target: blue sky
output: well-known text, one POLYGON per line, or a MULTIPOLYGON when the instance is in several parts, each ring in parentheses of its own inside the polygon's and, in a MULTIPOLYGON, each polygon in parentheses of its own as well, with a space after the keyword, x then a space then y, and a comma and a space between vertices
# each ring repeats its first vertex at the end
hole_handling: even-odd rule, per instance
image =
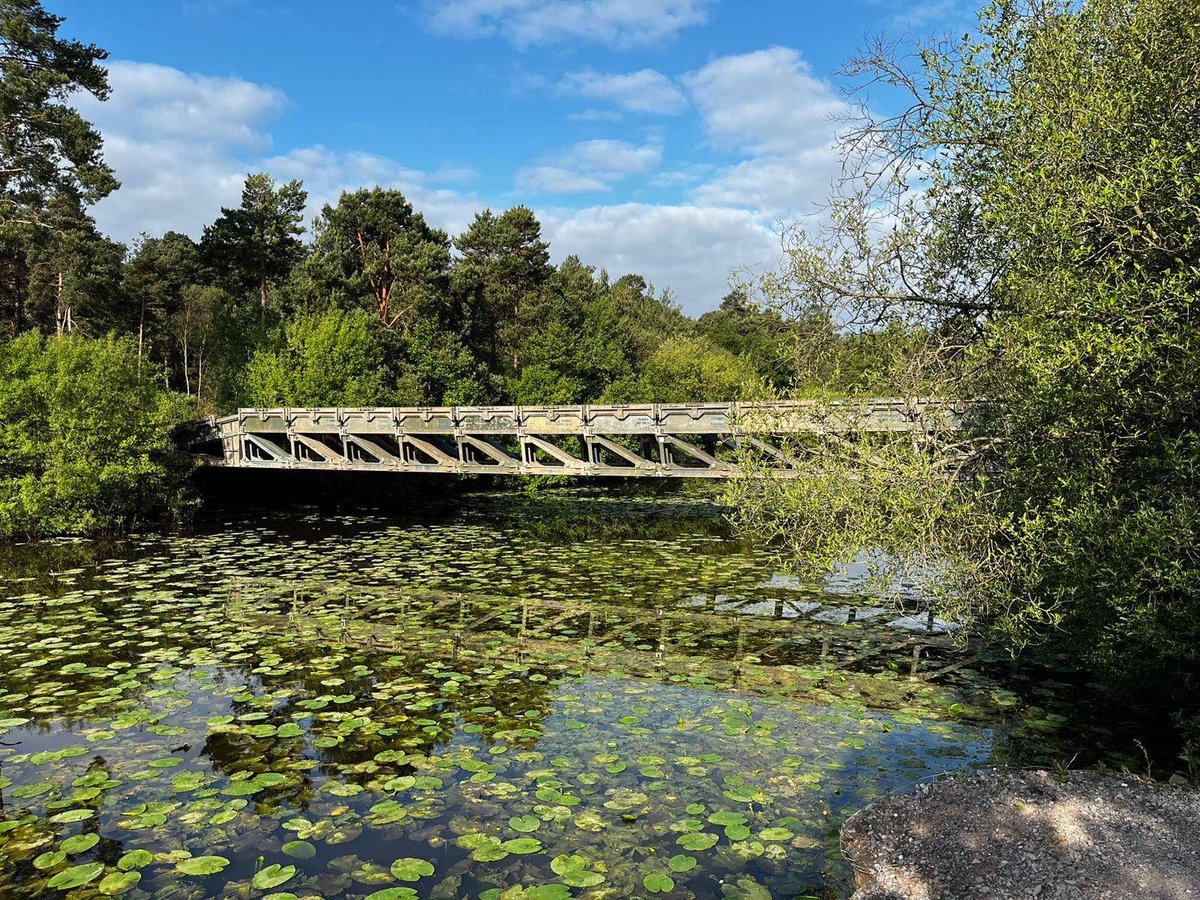
POLYGON ((350 0, 47 0, 48 9, 67 17, 65 32, 109 49, 113 97, 107 104, 80 103, 106 137, 107 155, 126 186, 95 210, 100 226, 121 241, 174 228, 197 236, 222 205, 235 205, 246 172, 264 170, 280 178, 302 178, 310 190, 312 214, 344 190, 376 183, 399 188, 437 225, 458 232, 478 209, 525 204, 539 212, 557 259, 572 253, 617 275, 637 270, 661 288, 670 287, 691 313, 716 306, 733 270, 769 268, 778 258, 779 225, 815 211, 837 171, 834 118, 843 107, 835 70, 872 34, 930 34, 964 27, 970 7, 961 0, 844 0, 836 4, 753 0, 350 0))

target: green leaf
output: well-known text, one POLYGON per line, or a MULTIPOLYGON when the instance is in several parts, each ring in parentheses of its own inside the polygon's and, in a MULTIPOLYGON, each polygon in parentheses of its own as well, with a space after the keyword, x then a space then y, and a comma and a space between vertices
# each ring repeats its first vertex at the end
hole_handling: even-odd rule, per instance
POLYGON ((49 888, 59 890, 70 890, 89 883, 99 877, 105 868, 104 864, 99 862, 74 866, 58 873, 46 882, 49 888))
POLYGON ((689 851, 699 851, 708 850, 717 843, 718 839, 716 835, 705 832, 683 834, 677 841, 677 844, 689 851))
POLYGON ((646 890, 652 893, 666 893, 672 891, 675 886, 675 882, 670 876, 663 873, 653 873, 644 877, 643 884, 646 890))
POLYGON ((141 872, 131 871, 133 872, 111 872, 102 879, 97 887, 100 893, 109 896, 117 896, 134 888, 141 881, 141 872))
POLYGON ((261 890, 268 890, 280 886, 290 880, 297 872, 297 868, 291 865, 283 866, 273 864, 260 870, 253 876, 251 883, 254 888, 261 890))
POLYGON ((142 849, 135 849, 124 854, 117 864, 118 869, 122 871, 129 871, 135 869, 141 869, 155 861, 153 854, 146 850, 142 849))
POLYGON ((34 867, 40 870, 48 870, 56 867, 66 860, 67 854, 62 850, 44 852, 33 860, 34 867))
POLYGON ((73 836, 64 840, 60 846, 62 850, 69 854, 75 855, 83 853, 95 847, 99 842, 99 836, 94 833, 88 833, 73 836))
POLYGON ((402 881, 417 881, 421 878, 430 876, 434 874, 435 868, 433 864, 424 859, 408 857, 395 860, 391 865, 390 870, 393 876, 402 881))
POLYGON ((286 842, 282 847, 282 852, 289 856, 299 859, 306 860, 314 858, 316 854, 316 848, 312 843, 302 840, 286 842))
POLYGON ((672 872, 681 873, 689 871, 693 869, 697 866, 697 860, 693 857, 685 855, 675 855, 667 863, 672 872))
POLYGON ((541 824, 541 820, 536 816, 530 815, 514 816, 509 819, 509 825, 513 830, 524 833, 529 833, 537 830, 541 824))
POLYGON ((207 876, 215 874, 226 868, 231 862, 225 857, 213 855, 191 857, 176 864, 176 870, 185 875, 196 876, 207 876))

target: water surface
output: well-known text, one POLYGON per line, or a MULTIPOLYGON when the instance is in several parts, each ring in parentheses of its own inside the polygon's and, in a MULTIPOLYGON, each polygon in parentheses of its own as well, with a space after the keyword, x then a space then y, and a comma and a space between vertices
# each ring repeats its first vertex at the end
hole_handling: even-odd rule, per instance
POLYGON ((216 522, 187 535, 13 549, 4 559, 5 587, 0 599, 0 895, 29 896, 356 898, 837 898, 852 892, 852 876, 836 844, 838 824, 872 798, 948 771, 993 763, 1044 763, 1104 745, 1105 734, 1090 727, 1075 688, 1053 679, 974 665, 935 674, 964 660, 948 637, 904 628, 903 615, 856 596, 850 583, 819 591, 780 572, 770 551, 731 539, 710 496, 698 492, 633 497, 599 491, 554 493, 548 500, 496 493, 427 507, 404 518, 278 514, 216 522))

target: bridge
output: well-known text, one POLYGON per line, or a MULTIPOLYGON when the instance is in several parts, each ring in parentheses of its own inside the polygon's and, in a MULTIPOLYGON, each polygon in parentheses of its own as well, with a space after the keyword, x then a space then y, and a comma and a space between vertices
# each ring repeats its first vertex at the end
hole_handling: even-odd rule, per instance
POLYGON ((189 442, 194 453, 208 464, 236 468, 366 471, 402 473, 558 475, 611 477, 730 478, 740 474, 738 456, 748 450, 766 467, 785 476, 801 466, 790 446, 804 436, 875 433, 930 433, 958 431, 973 402, 917 398, 852 401, 803 401, 622 405, 240 409, 235 415, 198 422, 189 442))

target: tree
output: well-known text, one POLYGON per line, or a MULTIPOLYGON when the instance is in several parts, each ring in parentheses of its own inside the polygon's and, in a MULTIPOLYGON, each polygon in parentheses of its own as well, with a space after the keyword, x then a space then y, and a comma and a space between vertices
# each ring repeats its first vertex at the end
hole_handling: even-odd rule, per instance
POLYGON ((765 388, 753 364, 701 339, 691 338, 672 338, 662 344, 633 377, 611 384, 604 395, 607 402, 650 403, 722 402, 754 399, 763 396, 765 388))
POLYGON ((300 237, 303 233, 303 215, 308 196, 300 181, 294 180, 279 187, 268 174, 250 174, 245 181, 240 208, 223 208, 217 220, 205 229, 201 245, 206 262, 227 281, 231 291, 257 292, 262 316, 266 314, 269 289, 282 280, 305 255, 305 247, 300 237))
POLYGON ((217 322, 227 304, 227 297, 221 289, 211 285, 188 284, 183 287, 179 306, 172 317, 172 330, 179 347, 185 394, 192 395, 193 385, 197 399, 203 396, 205 362, 217 322))
POLYGON ((195 411, 158 386, 155 374, 141 364, 130 339, 91 339, 73 335, 47 338, 32 330, 0 346, 0 535, 7 537, 124 532, 143 522, 181 515, 186 510, 185 467, 172 442, 171 427, 195 416, 195 411))
POLYGON ((110 168, 101 160, 102 138, 69 104, 73 95, 82 90, 101 100, 107 99, 109 89, 106 70, 101 64, 108 54, 96 46, 57 37, 63 19, 46 12, 38 0, 5 0, 0 5, 0 107, 3 127, 0 131, 0 231, 22 226, 44 226, 44 214, 55 199, 67 199, 83 207, 106 196, 119 186, 110 168))
POLYGON ((63 197, 52 201, 44 219, 47 227, 32 234, 25 250, 25 264, 29 280, 19 326, 23 326, 26 319, 48 333, 69 333, 81 327, 89 334, 102 334, 119 323, 121 312, 121 269, 126 247, 100 235, 91 217, 79 207, 76 199, 63 197))
POLYGON ((247 404, 261 407, 284 406, 310 407, 333 406, 372 406, 389 404, 393 391, 386 376, 384 349, 374 317, 365 311, 332 309, 319 313, 304 313, 287 324, 278 349, 261 349, 252 357, 246 373, 247 404))
MULTIPOLYGON (((1102 671, 1144 680, 1151 673, 1182 696, 1200 668, 1200 509, 1194 484, 1200 461, 1195 412, 1200 408, 1200 333, 1194 325, 1200 286, 1200 142, 1200 7, 1166 0, 1087 0, 1079 4, 1003 0, 982 10, 979 33, 908 56, 882 43, 851 64, 850 73, 906 91, 911 101, 896 118, 862 118, 848 133, 849 189, 834 198, 831 229, 792 236, 788 266, 760 286, 786 309, 817 305, 856 330, 894 323, 926 332, 911 378, 941 391, 992 398, 975 439, 952 446, 922 443, 910 453, 860 453, 856 462, 820 470, 860 479, 878 459, 891 468, 890 487, 913 502, 894 504, 891 535, 914 537, 910 546, 949 583, 953 610, 993 626, 1015 644, 1052 639, 1102 671)), ((830 518, 824 537, 804 529, 792 544, 798 556, 826 560, 862 548, 861 517, 830 518)), ((781 490, 776 498, 749 504, 770 533, 799 509, 781 490)))
POLYGON ((183 304, 188 289, 203 282, 203 266, 198 246, 188 236, 175 232, 168 232, 160 238, 143 237, 136 245, 124 268, 124 289, 131 303, 132 321, 126 326, 136 333, 138 358, 152 357, 159 361, 167 375, 174 368, 171 364, 177 344, 172 334, 171 325, 183 304))
MULTIPOLYGON (((632 344, 631 353, 635 363, 648 359, 665 339, 690 335, 693 325, 669 291, 656 294, 654 288, 641 275, 627 274, 613 283, 608 292, 623 329, 628 333, 632 344)), ((606 282, 608 276, 602 273, 602 282, 606 282)))
POLYGON ((558 267, 539 293, 529 298, 524 313, 526 325, 515 351, 522 361, 520 371, 509 379, 508 392, 512 401, 519 404, 581 403, 596 401, 612 381, 630 376, 631 342, 603 282, 597 279, 594 268, 585 265, 576 257, 570 256, 558 267))
POLYGON ((541 239, 541 225, 532 211, 523 205, 496 215, 489 210, 477 214, 472 225, 453 242, 463 258, 456 270, 457 291, 464 299, 466 324, 472 347, 487 349, 486 359, 494 373, 516 374, 522 365, 519 350, 526 326, 524 314, 530 302, 537 297, 553 272, 549 262, 549 245, 541 239))
POLYGON ((343 193, 336 206, 326 205, 316 223, 313 268, 331 294, 345 296, 356 302, 360 298, 369 298, 382 327, 407 332, 420 317, 437 313, 448 306, 450 256, 448 235, 428 226, 400 191, 376 188, 343 193))
POLYGON ((696 333, 715 345, 752 362, 763 377, 781 388, 787 386, 794 375, 790 353, 789 340, 791 328, 777 309, 755 304, 744 289, 737 289, 727 295, 717 310, 702 314, 696 324, 696 333))

